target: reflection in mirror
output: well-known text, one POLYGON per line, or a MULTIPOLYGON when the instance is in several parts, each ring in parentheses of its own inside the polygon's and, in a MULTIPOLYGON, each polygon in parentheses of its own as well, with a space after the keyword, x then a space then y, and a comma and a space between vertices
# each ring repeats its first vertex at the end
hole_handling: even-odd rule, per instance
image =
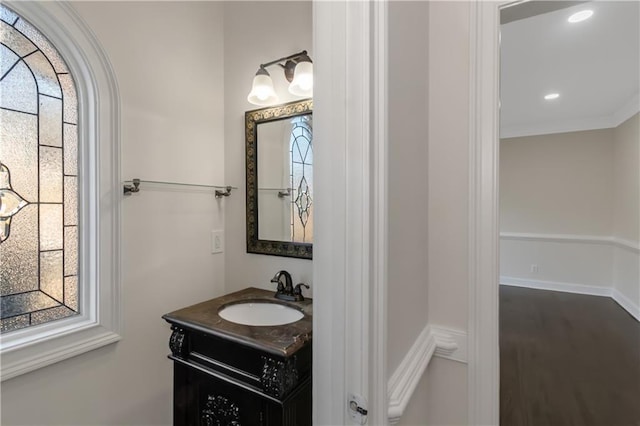
POLYGON ((309 114, 260 124, 257 131, 258 148, 258 238, 262 240, 270 240, 312 243, 313 233, 312 206, 313 202, 312 185, 313 156, 312 143, 312 116, 309 114))
POLYGON ((312 259, 313 227, 313 161, 312 100, 307 100, 246 112, 247 188, 247 251, 253 253, 268 254, 312 259))

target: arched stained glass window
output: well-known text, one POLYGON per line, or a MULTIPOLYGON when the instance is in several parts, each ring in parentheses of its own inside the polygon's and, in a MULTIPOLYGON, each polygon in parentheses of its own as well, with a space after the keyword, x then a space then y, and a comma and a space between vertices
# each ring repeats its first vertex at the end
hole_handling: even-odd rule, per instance
POLYGON ((78 105, 74 81, 64 61, 54 46, 34 27, 4 5, 0 5, 0 258, 1 332, 5 333, 31 326, 75 315, 79 312, 78 290, 78 105))

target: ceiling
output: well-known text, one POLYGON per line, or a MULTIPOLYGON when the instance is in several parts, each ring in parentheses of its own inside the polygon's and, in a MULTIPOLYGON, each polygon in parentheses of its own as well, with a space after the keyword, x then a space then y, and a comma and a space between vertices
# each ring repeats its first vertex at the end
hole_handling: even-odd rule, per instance
POLYGON ((615 127, 640 110, 640 1, 630 1, 566 2, 570 7, 512 21, 501 26, 501 138, 615 127), (567 21, 569 16, 584 9, 591 9, 594 13, 590 19, 572 24, 567 21), (559 93, 559 98, 549 101, 543 98, 548 93, 559 93))

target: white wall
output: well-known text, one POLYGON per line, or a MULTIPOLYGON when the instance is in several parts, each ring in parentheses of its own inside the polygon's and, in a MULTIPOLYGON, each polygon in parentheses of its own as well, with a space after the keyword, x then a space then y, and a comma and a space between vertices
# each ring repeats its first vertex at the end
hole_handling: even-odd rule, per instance
MULTIPOLYGON (((429 124, 428 135, 429 151, 428 172, 429 192, 428 243, 429 323, 466 332, 468 328, 468 244, 469 150, 469 40, 470 2, 429 2, 429 40, 428 44, 429 58, 429 124)), ((466 425, 467 413, 467 364, 443 359, 434 359, 425 376, 429 384, 429 398, 427 402, 427 424, 440 425, 466 425)))
MULTIPOLYGON (((250 286, 268 289, 275 289, 270 280, 278 270, 285 269, 291 273, 295 282, 312 283, 312 261, 306 260, 246 253, 245 160, 244 112, 259 108, 246 101, 253 77, 260 64, 304 50, 308 51, 313 61, 311 1, 267 2, 240 2, 224 2, 225 47, 224 58, 225 84, 225 181, 240 188, 227 201, 227 213, 225 225, 226 235, 226 290, 230 292, 250 286)), ((301 99, 289 94, 284 73, 276 67, 268 67, 281 103, 301 99)), ((305 290, 305 295, 312 295, 312 290, 305 290)))
MULTIPOLYGON (((219 202, 209 193, 143 187, 141 193, 124 199, 122 217, 122 305, 124 332, 120 342, 3 382, 1 400, 3 425, 168 425, 172 423, 172 364, 167 358, 170 329, 160 316, 166 312, 222 294, 224 286, 224 255, 210 255, 210 230, 223 226, 222 210, 226 200, 219 202)), ((118 81, 122 103, 122 179, 139 178, 224 184, 222 4, 215 2, 73 2, 73 6, 97 35, 111 61, 118 81)))
POLYGON ((501 238, 500 245, 500 272, 502 284, 544 287, 546 284, 551 290, 553 285, 560 286, 556 290, 570 290, 598 295, 607 295, 606 289, 612 286, 613 245, 607 239, 580 240, 578 236, 568 236, 556 239, 546 238, 544 234, 531 237, 510 236, 501 238), (531 270, 534 264, 536 269, 531 270))

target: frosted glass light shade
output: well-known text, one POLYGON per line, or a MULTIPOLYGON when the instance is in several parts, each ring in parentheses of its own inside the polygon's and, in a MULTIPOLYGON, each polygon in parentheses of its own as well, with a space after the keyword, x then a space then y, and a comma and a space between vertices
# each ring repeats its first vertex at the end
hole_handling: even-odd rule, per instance
POLYGON ((299 96, 312 96, 313 92, 313 64, 309 61, 302 61, 297 64, 294 73, 294 77, 288 89, 290 93, 299 96))
POLYGON ((247 98, 250 103, 261 106, 269 105, 277 102, 278 98, 275 92, 271 78, 267 71, 261 68, 256 74, 253 80, 252 89, 247 98))

